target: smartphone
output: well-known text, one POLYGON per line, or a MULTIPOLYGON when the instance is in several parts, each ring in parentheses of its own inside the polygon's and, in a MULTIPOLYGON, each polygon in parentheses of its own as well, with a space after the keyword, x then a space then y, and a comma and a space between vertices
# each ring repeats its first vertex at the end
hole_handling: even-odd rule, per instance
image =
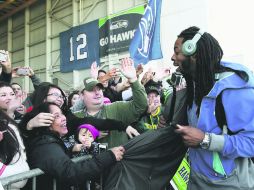
POLYGON ((29 74, 29 69, 27 68, 17 68, 19 69, 15 72, 19 75, 24 75, 24 76, 29 74))
POLYGON ((0 53, 0 62, 4 62, 7 61, 7 55, 1 52, 0 53))

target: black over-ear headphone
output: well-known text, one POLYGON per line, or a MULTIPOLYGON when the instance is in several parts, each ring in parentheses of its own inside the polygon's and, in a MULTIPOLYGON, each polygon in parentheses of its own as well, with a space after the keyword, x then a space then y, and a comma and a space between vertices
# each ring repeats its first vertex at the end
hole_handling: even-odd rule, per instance
POLYGON ((197 44, 197 43, 204 33, 204 31, 200 29, 191 40, 188 40, 183 43, 182 48, 182 52, 185 56, 189 56, 194 54, 196 52, 197 44))

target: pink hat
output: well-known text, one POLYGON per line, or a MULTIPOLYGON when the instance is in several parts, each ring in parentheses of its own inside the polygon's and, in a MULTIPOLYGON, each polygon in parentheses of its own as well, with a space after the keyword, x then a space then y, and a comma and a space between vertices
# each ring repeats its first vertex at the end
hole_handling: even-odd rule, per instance
POLYGON ((106 105, 111 104, 111 102, 109 98, 105 97, 104 98, 104 104, 106 105))
POLYGON ((100 132, 92 125, 88 124, 84 124, 80 126, 79 125, 78 130, 79 130, 83 128, 85 128, 89 130, 93 136, 94 140, 95 139, 100 135, 100 132))

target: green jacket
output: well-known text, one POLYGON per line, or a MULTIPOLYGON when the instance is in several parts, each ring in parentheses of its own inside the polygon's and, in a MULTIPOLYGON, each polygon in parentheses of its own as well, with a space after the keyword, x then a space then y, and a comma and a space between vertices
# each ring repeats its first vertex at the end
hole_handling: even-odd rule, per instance
MULTIPOLYGON (((147 107, 147 99, 144 87, 137 81, 133 83, 132 82, 131 86, 133 94, 133 100, 129 101, 118 101, 108 105, 104 105, 102 108, 94 117, 106 119, 106 118, 121 121, 127 125, 128 125, 138 120, 142 114, 146 111, 147 107)), ((125 143, 128 139, 126 134, 124 130, 124 132, 112 131, 110 131, 110 135, 106 136, 108 137, 103 138, 101 142, 107 142, 110 148, 111 147, 121 145, 125 143)), ((77 117, 82 117, 89 116, 85 108, 84 110, 74 113, 77 117)))

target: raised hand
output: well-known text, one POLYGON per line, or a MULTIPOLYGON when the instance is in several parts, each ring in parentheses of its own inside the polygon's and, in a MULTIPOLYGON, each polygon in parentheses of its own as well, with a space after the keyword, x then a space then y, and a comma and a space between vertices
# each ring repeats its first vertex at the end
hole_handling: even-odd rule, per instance
POLYGON ((72 152, 79 152, 83 149, 85 149, 85 148, 84 144, 75 144, 72 149, 72 152))
POLYGON ((28 76, 30 77, 34 75, 34 71, 29 67, 24 67, 18 66, 20 67, 14 67, 12 70, 12 77, 15 78, 19 77, 28 76), (18 73, 19 71, 17 70, 21 69, 23 70, 22 74, 18 73))
POLYGON ((108 71, 107 76, 108 74, 110 78, 118 77, 119 73, 118 75, 118 69, 116 68, 112 68, 112 69, 108 71))
POLYGON ((4 54, 6 57, 6 61, 1 61, 0 63, 2 66, 3 71, 6 73, 11 73, 12 71, 11 65, 11 61, 9 56, 9 52, 4 50, 0 50, 0 53, 4 54))
POLYGON ((40 113, 28 122, 27 127, 28 130, 32 130, 35 127, 46 127, 50 126, 53 122, 55 118, 53 114, 49 113, 40 113))
POLYGON ((30 67, 26 67, 29 71, 28 76, 30 77, 34 75, 35 74, 32 68, 30 67))
POLYGON ((138 78, 139 76, 143 71, 144 70, 142 64, 138 64, 137 68, 136 69, 136 74, 138 78))
POLYGON ((92 78, 98 79, 96 78, 98 78, 98 74, 99 66, 98 68, 97 63, 98 62, 94 61, 91 66, 90 74, 92 78))
POLYGON ((21 77, 17 74, 17 70, 21 67, 14 67, 12 70, 12 78, 16 78, 21 77))
POLYGON ((72 149, 72 152, 80 152, 81 150, 84 146, 83 144, 75 144, 72 149))
POLYGON ((91 147, 92 143, 92 142, 89 138, 85 138, 85 141, 83 145, 86 146, 84 147, 89 149, 91 147))
POLYGON ((121 60, 121 71, 122 73, 129 81, 131 83, 135 82, 137 80, 136 71, 135 67, 134 66, 133 60, 130 58, 125 58, 121 60))
POLYGON ((142 80, 141 78, 141 82, 144 86, 148 81, 153 80, 154 74, 152 71, 151 67, 143 76, 142 80))
POLYGON ((164 79, 165 78, 170 76, 170 68, 161 68, 157 70, 155 74, 154 79, 156 81, 160 81, 164 79))

